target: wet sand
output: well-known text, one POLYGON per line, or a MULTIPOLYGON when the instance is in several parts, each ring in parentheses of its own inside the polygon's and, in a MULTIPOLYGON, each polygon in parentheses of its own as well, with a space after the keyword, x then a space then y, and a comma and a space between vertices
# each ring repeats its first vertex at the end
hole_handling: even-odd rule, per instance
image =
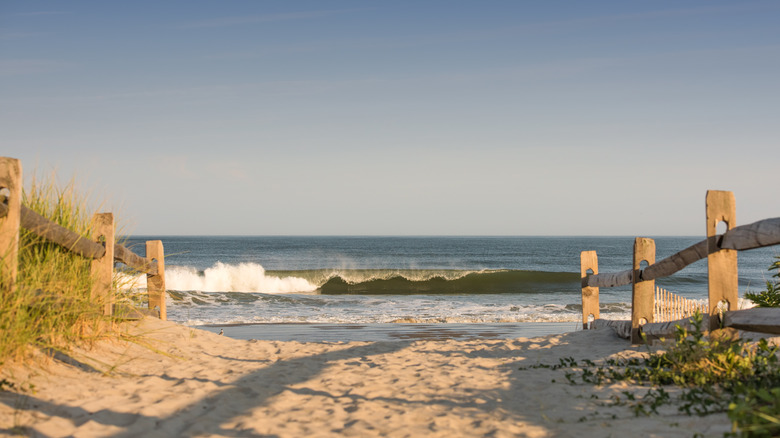
POLYGON ((522 337, 535 337, 569 332, 581 328, 581 324, 572 322, 524 322, 522 323, 457 323, 435 324, 406 323, 364 324, 285 323, 281 324, 258 323, 254 324, 224 324, 201 326, 195 328, 217 333, 224 330, 224 335, 237 339, 250 340, 269 340, 306 342, 371 341, 387 341, 409 339, 428 340, 465 339, 512 339, 522 337))

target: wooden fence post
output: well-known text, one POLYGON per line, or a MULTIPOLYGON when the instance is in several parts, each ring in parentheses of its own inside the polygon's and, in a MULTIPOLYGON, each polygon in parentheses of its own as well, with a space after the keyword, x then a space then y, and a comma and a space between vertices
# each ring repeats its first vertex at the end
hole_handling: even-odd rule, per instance
POLYGON ((706 196, 706 228, 708 240, 708 277, 709 313, 710 317, 709 330, 719 329, 720 324, 718 304, 723 301, 727 302, 728 310, 738 310, 738 272, 737 251, 729 249, 719 249, 719 243, 716 237, 718 223, 722 221, 726 223, 727 231, 733 229, 736 225, 736 215, 735 198, 733 192, 727 191, 719 191, 709 190, 706 196))
POLYGON ((0 275, 0 290, 11 291, 14 287, 16 281, 18 266, 19 232, 21 217, 22 175, 22 166, 19 160, 6 157, 0 157, 0 188, 8 191, 5 201, 8 213, 4 218, 0 218, 0 257, 2 273, 0 275))
POLYGON ((105 250, 104 255, 97 259, 92 260, 91 267, 93 278, 92 298, 97 300, 102 303, 104 316, 113 314, 113 299, 111 291, 113 276, 115 235, 114 218, 112 213, 97 213, 93 216, 92 227, 92 231, 93 237, 97 243, 103 243, 105 250))
POLYGON ((594 275, 598 274, 598 260, 596 251, 581 251, 581 272, 582 294, 582 308, 583 330, 588 329, 589 318, 592 314, 594 320, 599 318, 599 288, 586 286, 585 283, 588 275, 594 275), (590 270, 590 274, 587 272, 590 270))
POLYGON ((147 288, 149 309, 159 309, 159 316, 161 320, 167 320, 166 300, 165 275, 164 248, 161 240, 146 241, 146 258, 151 261, 157 260, 157 272, 155 275, 147 274, 147 288))
POLYGON ((632 308, 632 320, 631 341, 634 345, 643 342, 639 333, 640 326, 649 322, 654 322, 653 314, 655 285, 655 280, 643 281, 638 277, 641 271, 641 262, 646 261, 650 265, 655 264, 655 254, 656 252, 654 240, 647 238, 636 238, 634 245, 633 265, 632 308))

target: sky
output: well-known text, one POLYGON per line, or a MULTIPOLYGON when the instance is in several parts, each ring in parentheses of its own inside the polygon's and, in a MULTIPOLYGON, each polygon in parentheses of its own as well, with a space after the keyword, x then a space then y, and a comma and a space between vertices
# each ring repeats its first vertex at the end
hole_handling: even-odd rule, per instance
POLYGON ((64 181, 72 179, 95 202, 116 213, 127 233, 151 235, 704 235, 706 190, 733 190, 737 203, 737 225, 779 216, 780 98, 780 2, 774 1, 318 1, 4 1, 0 2, 0 155, 21 159, 26 177, 54 172, 64 181))

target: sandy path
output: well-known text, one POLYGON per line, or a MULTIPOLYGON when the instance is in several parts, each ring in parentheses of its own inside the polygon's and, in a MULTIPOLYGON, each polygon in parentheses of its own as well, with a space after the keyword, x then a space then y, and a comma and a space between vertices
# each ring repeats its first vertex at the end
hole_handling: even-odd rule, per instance
POLYGON ((59 437, 70 436, 277 436, 281 437, 326 436, 493 436, 568 437, 599 436, 627 436, 690 437, 696 432, 719 436, 730 427, 724 414, 704 418, 680 416, 672 409, 659 416, 635 418, 626 407, 603 406, 609 395, 642 390, 622 383, 599 388, 567 384, 563 370, 518 368, 539 363, 554 364, 562 357, 600 359, 616 355, 635 355, 638 351, 608 330, 585 331, 532 339, 309 343, 236 340, 160 321, 147 320, 127 330, 145 335, 148 342, 167 356, 136 344, 123 342, 104 343, 91 351, 76 351, 70 365, 56 359, 44 372, 15 368, 13 377, 34 383, 35 393, 0 393, 0 433, 22 432, 35 436, 59 437))

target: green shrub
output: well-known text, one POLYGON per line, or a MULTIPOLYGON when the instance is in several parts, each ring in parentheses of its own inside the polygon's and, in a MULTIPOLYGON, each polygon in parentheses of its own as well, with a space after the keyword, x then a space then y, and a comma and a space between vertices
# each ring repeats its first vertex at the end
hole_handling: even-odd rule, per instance
MULTIPOLYGON (((766 290, 757 293, 747 292, 745 295, 746 298, 752 301, 759 307, 780 307, 780 280, 772 281, 771 280, 766 282, 766 290)), ((776 278, 780 278, 780 257, 775 257, 778 259, 770 266, 769 271, 774 270, 778 271, 771 277, 776 278)))

